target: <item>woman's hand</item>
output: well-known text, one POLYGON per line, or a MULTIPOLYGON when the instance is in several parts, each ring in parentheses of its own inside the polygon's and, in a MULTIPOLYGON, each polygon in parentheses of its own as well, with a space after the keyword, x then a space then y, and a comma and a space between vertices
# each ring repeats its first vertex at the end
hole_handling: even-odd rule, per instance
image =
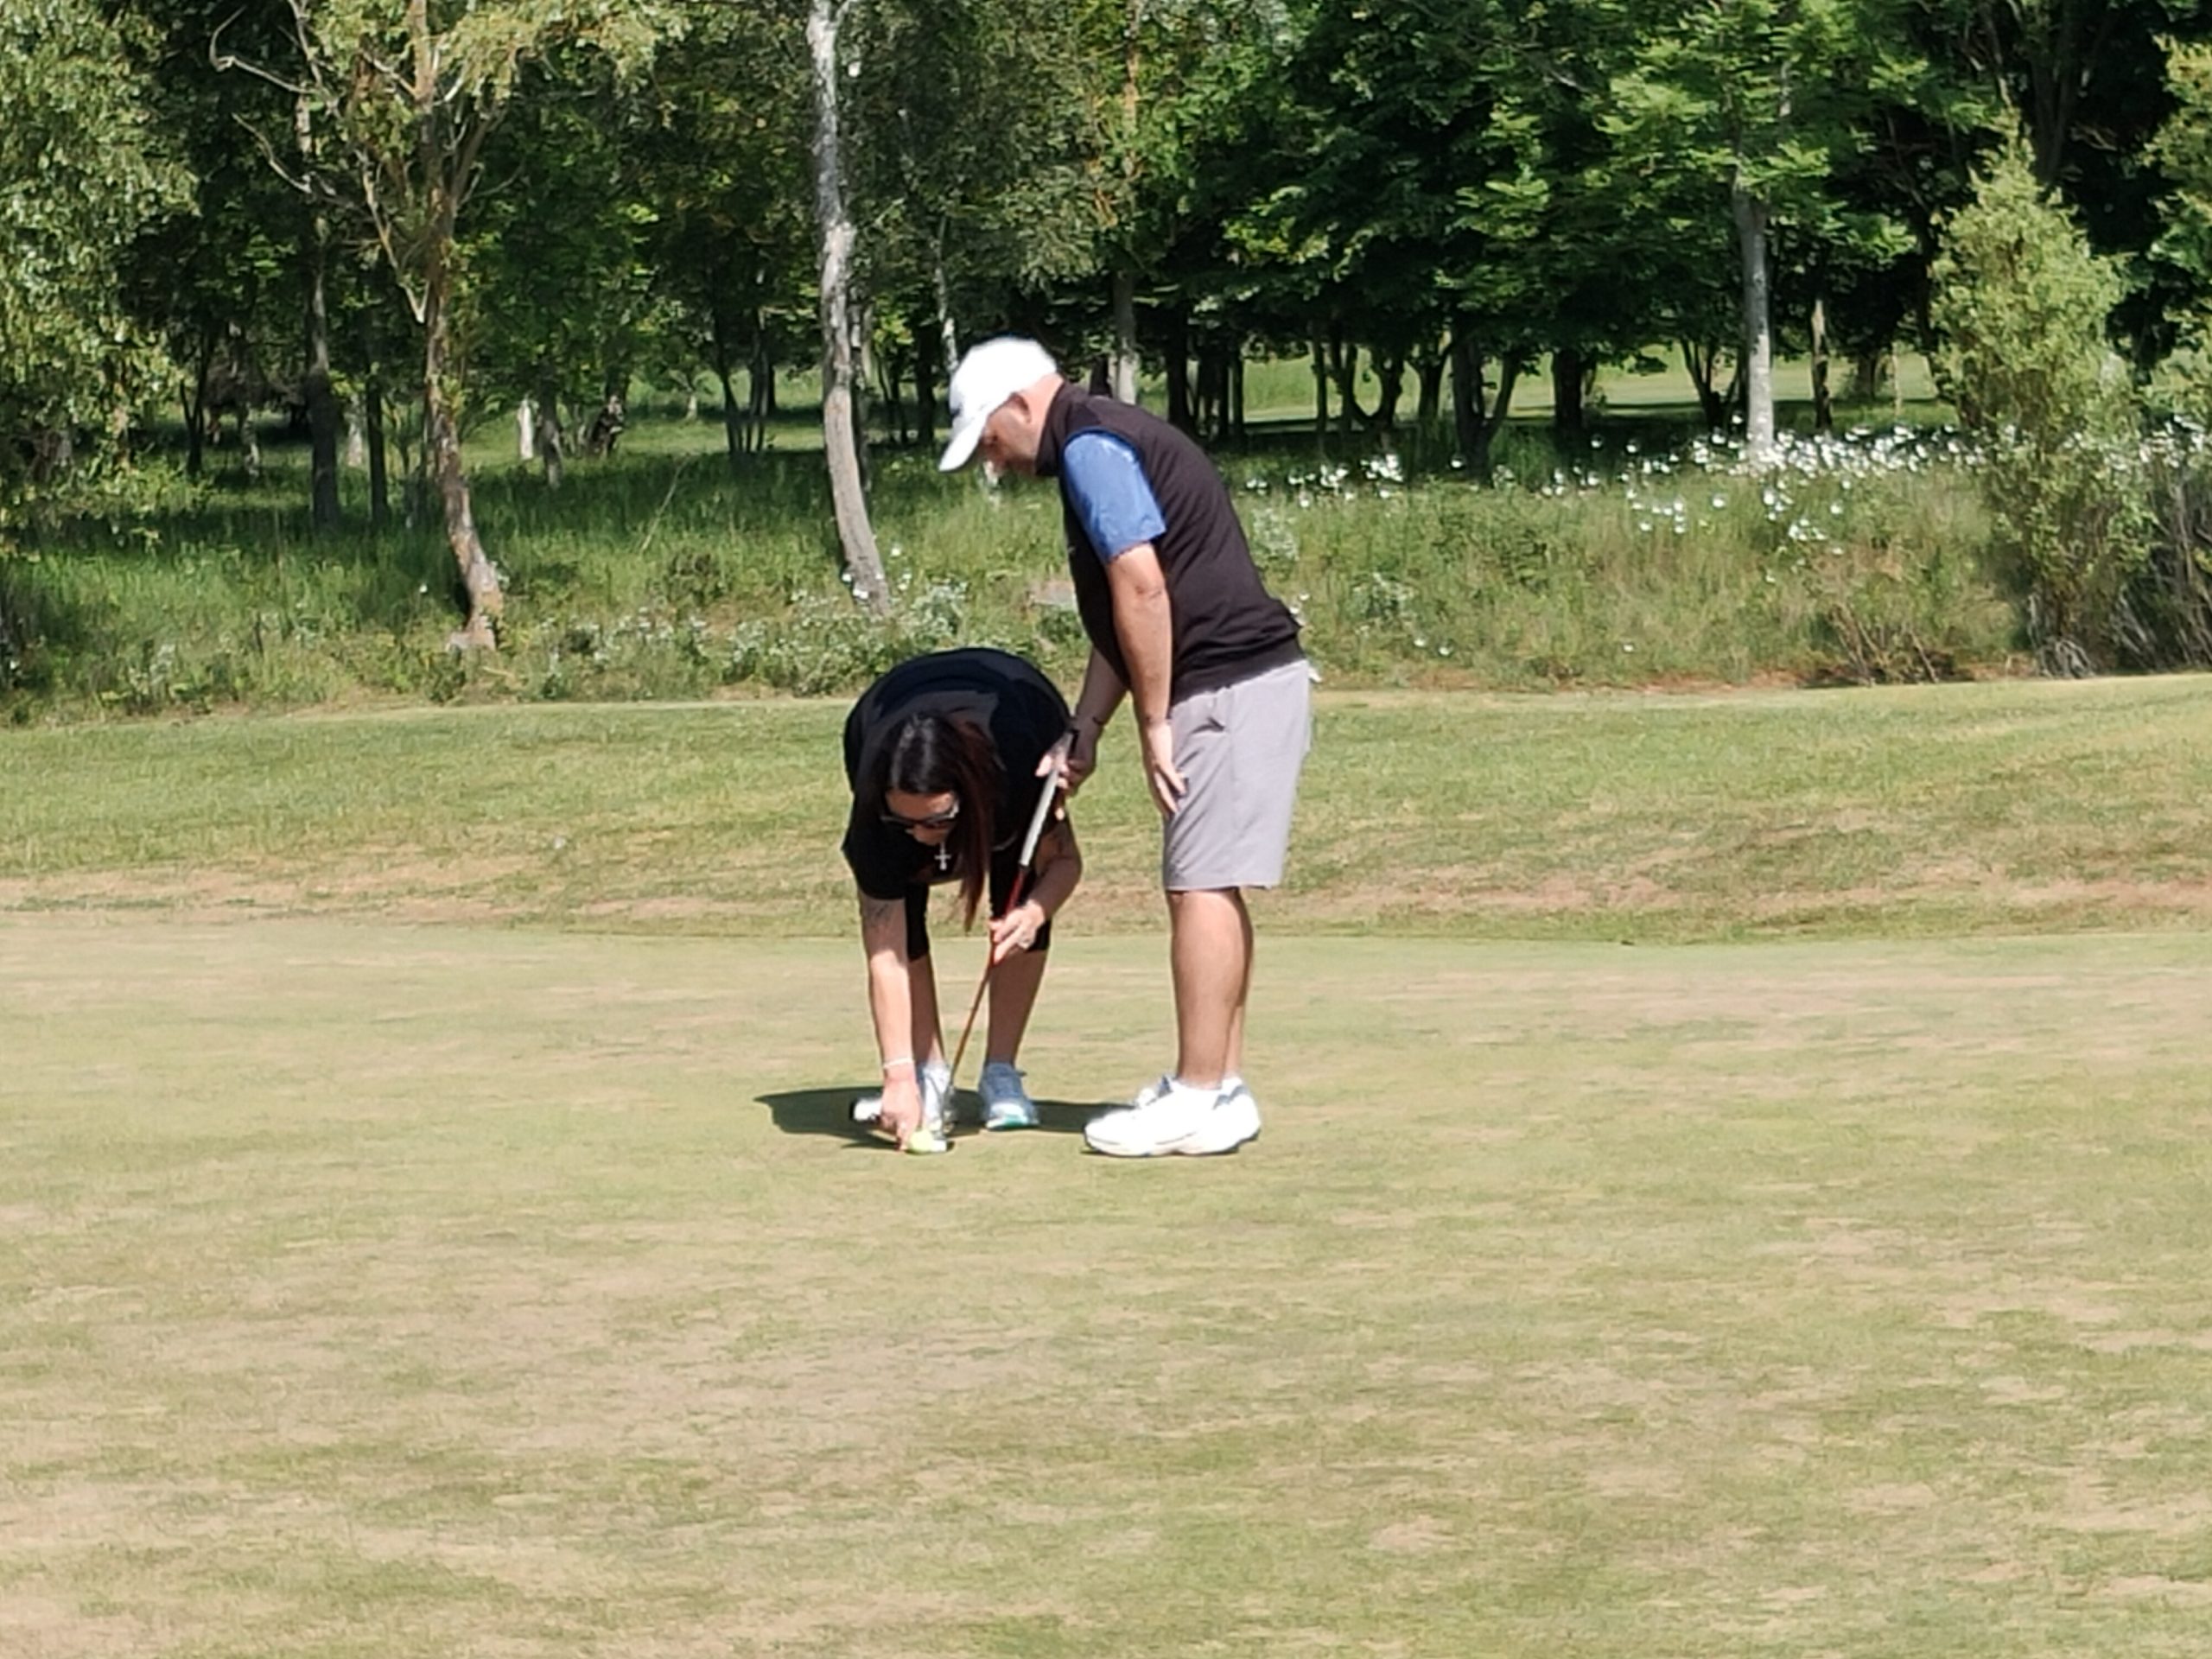
POLYGON ((1028 950, 1048 918, 1041 906, 1033 900, 1027 900, 990 923, 991 941, 990 961, 995 967, 1018 952, 1028 950))
POLYGON ((904 1150, 913 1134, 922 1126, 923 1116, 921 1092, 911 1065, 886 1076, 878 1126, 893 1135, 899 1149, 904 1150))

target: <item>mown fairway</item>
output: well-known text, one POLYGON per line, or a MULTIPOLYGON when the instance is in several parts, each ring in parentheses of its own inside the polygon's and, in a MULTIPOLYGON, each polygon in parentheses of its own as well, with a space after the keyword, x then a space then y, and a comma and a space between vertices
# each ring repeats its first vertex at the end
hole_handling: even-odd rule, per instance
MULTIPOLYGON (((1266 1654, 2194 1656, 2212 1612, 2210 938, 2198 929, 2211 697, 2200 682, 1738 699, 1333 699, 1325 709, 1300 886, 1267 910, 1253 1042, 1268 1132, 1234 1160, 1126 1166, 1083 1156, 1072 1128, 1161 1060, 1168 1015, 1124 753, 1082 805, 1097 884, 1063 946, 1028 1057, 1047 1128, 912 1160, 853 1140, 842 1109, 872 1067, 821 798, 827 706, 493 712, 140 727, 0 737, 0 1652, 35 1656, 1266 1654)), ((973 983, 967 941, 945 948, 947 983, 973 983)))

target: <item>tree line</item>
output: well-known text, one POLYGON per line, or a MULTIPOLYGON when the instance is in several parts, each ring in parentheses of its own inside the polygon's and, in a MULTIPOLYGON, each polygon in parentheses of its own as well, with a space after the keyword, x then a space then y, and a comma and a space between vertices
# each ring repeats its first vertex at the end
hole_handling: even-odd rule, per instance
POLYGON ((0 539, 121 490, 156 411, 181 423, 190 473, 225 428, 281 405, 307 435, 313 520, 337 524, 340 447, 364 445, 373 518, 391 511, 387 449, 442 521, 468 605, 461 644, 493 643, 501 584, 474 525, 460 438, 471 423, 522 407, 550 486, 579 442, 610 439, 634 378, 711 375, 734 466, 760 444, 779 367, 817 362, 838 537, 856 594, 888 603, 865 505, 869 429, 929 443, 948 368, 970 338, 1019 328, 1128 397, 1142 363, 1160 376, 1169 417, 1211 441, 1241 433, 1243 364, 1256 354, 1305 358, 1324 430, 1436 423, 1478 472, 1523 374, 1548 372, 1555 421, 1575 429, 1597 367, 1678 350, 1711 423, 1740 421, 1754 459, 1773 444, 1775 355, 1809 356, 1818 416, 1845 376, 1871 390, 1899 342, 1936 350, 1945 229, 2006 147, 2117 275, 2101 327, 2139 378, 2194 346, 2212 283, 2212 20, 2197 0, 13 0, 0 22, 0 539))

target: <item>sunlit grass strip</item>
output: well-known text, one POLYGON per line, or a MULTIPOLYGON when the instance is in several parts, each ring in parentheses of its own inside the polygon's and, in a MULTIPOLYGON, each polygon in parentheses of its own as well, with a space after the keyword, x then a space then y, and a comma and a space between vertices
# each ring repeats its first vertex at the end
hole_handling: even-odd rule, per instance
MULTIPOLYGON (((1881 935, 2202 925, 2212 914, 2212 678, 1667 696, 1323 691, 1287 886, 1261 902, 1270 927, 1480 936, 1677 939, 1796 933, 1881 935)), ((707 706, 504 707, 355 715, 134 723, 0 733, 0 906, 476 918, 601 929, 728 934, 842 933, 850 926, 852 893, 836 850, 847 798, 836 741, 844 702, 758 700, 707 706)), ((1156 930, 1156 823, 1118 727, 1077 810, 1089 862, 1071 931, 1156 930)))

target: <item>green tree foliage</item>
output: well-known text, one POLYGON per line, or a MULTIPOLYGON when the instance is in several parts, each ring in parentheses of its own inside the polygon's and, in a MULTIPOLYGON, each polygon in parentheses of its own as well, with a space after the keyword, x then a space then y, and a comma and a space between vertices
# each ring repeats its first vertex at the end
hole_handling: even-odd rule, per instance
POLYGON ((683 39, 664 47, 626 138, 638 200, 652 206, 644 232, 659 296, 675 308, 674 329, 690 344, 690 365, 707 366, 721 386, 728 451, 734 464, 762 442, 773 371, 812 330, 810 300, 813 275, 806 172, 807 86, 801 25, 788 5, 717 5, 700 10, 683 39), (736 390, 740 375, 748 383, 742 399, 736 390))
POLYGON ((2155 138, 2149 155, 2169 181, 2164 232, 2156 252, 2183 276, 2190 297, 2183 315, 2193 345, 2203 347, 2212 329, 2212 45, 2174 45, 2166 65, 2173 108, 2155 138))
POLYGON ((2131 379, 2105 333, 2124 286, 2113 262, 2093 254, 2080 227, 2037 181, 2029 153, 2017 143, 2001 150, 1978 180, 1974 201, 1949 219, 1935 270, 1935 321, 1944 341, 1939 371, 1966 426, 1984 446, 1983 484, 1993 517, 1997 549, 2026 596, 2031 640, 2045 671, 2075 675, 2113 664, 2132 644, 2124 595, 2148 554, 2147 533, 2133 466, 2140 426, 2131 379))
POLYGON ((11 0, 0 14, 0 543, 37 504, 54 505, 89 482, 100 452, 124 434, 137 408, 160 383, 163 365, 132 326, 124 296, 123 251, 142 226, 181 200, 186 181, 152 132, 141 77, 123 32, 92 0, 11 0))
POLYGON ((459 446, 463 389, 456 374, 454 324, 465 273, 461 260, 462 216, 482 180, 486 143, 509 111, 529 69, 566 46, 596 49, 625 71, 641 67, 683 21, 672 0, 289 0, 299 60, 296 67, 257 72, 294 91, 307 122, 332 132, 353 161, 354 202, 365 216, 423 330, 426 453, 469 609, 457 644, 489 648, 504 590, 476 529, 459 446))
MULTIPOLYGON (((1663 0, 1657 16, 1640 33, 1631 63, 1613 84, 1617 112, 1608 120, 1628 168, 1688 226, 1732 226, 1739 272, 1738 334, 1748 439, 1755 455, 1768 452, 1774 439, 1770 240, 1783 227, 1835 230, 1845 219, 1830 187, 1840 158, 1851 150, 1876 92, 1885 84, 1918 74, 1918 64, 1896 60, 1897 34, 1887 0, 1717 0, 1712 4, 1663 0)), ((1705 228, 1700 240, 1710 247, 1714 230, 1705 228)))

